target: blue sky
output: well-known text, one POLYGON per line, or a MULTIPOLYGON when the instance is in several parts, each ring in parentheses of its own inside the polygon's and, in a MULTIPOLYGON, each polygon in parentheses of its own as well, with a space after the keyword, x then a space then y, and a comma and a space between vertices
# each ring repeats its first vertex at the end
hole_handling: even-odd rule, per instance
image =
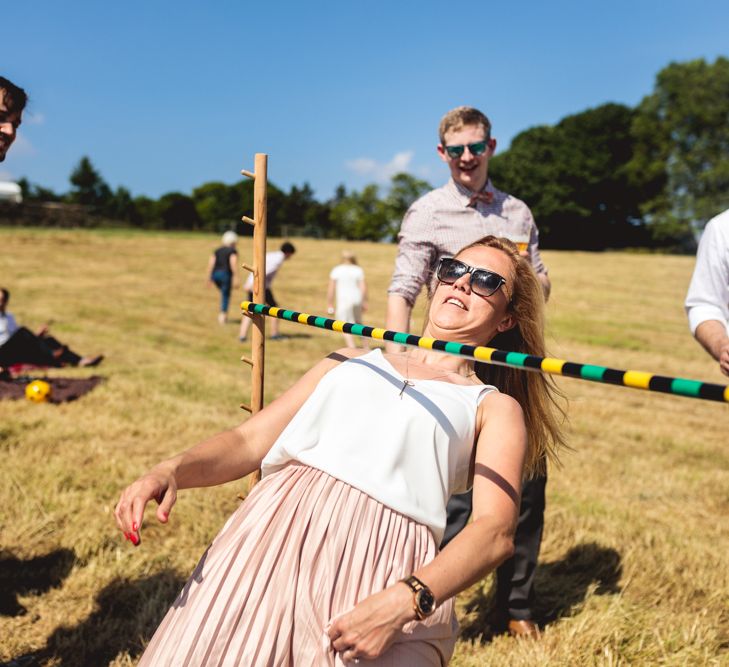
POLYGON ((3 37, 0 46, 1 73, 25 88, 32 99, 17 141, 0 167, 0 179, 26 178, 57 191, 67 191, 69 174, 82 155, 88 155, 110 185, 154 197, 172 191, 186 192, 207 181, 235 182, 241 168, 252 168, 254 152, 269 153, 269 180, 284 189, 309 181, 319 199, 329 199, 338 183, 357 189, 370 182, 386 183, 393 172, 404 169, 438 186, 447 175, 435 152, 438 122, 445 111, 460 104, 474 105, 489 114, 502 151, 520 131, 610 101, 633 105, 652 90, 656 73, 670 62, 729 55, 729 4, 723 0, 578 2, 462 3, 419 1, 319 2, 146 0, 123 2, 35 0, 2 4, 3 37))

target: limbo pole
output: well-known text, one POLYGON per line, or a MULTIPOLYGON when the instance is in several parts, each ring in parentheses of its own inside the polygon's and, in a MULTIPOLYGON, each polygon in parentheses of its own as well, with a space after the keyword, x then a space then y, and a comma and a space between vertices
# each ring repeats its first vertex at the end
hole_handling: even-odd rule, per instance
MULTIPOLYGON (((256 301, 265 302, 266 250, 267 222, 267 154, 256 153, 254 173, 241 169, 241 174, 254 180, 254 202, 253 219, 243 215, 242 220, 253 226, 253 265, 242 264, 242 268, 253 273, 253 294, 256 301)), ((255 414, 263 408, 265 349, 265 316, 258 314, 249 313, 253 320, 251 331, 251 358, 244 356, 240 359, 250 365, 252 374, 250 405, 241 402, 241 408, 255 414)), ((249 488, 253 486, 260 478, 260 471, 253 474, 249 488)))
POLYGON ((483 346, 474 346, 361 325, 264 305, 243 300, 241 310, 254 313, 324 329, 421 348, 436 350, 468 359, 527 370, 571 377, 585 380, 683 396, 729 403, 729 386, 707 383, 694 380, 661 376, 647 372, 630 370, 619 370, 601 366, 571 362, 554 358, 545 358, 521 353, 505 351, 483 346))

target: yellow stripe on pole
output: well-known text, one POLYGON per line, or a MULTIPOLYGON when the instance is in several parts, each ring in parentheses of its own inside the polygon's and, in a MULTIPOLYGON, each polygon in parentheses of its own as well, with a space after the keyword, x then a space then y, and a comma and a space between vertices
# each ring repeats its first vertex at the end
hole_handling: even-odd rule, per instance
POLYGON ((436 339, 432 338, 425 337, 421 337, 418 343, 418 346, 424 348, 428 349, 432 349, 432 347, 436 339))
POLYGON ((474 353, 474 357, 482 361, 490 361, 495 348, 485 347, 477 347, 474 353))
POLYGON ((309 315, 304 313, 300 313, 297 318, 298 323, 307 324, 307 320, 309 316, 309 315))
POLYGON ((343 332, 344 322, 340 321, 334 321, 332 325, 332 329, 339 332, 343 332))
POLYGON ((371 337, 377 339, 383 339, 386 330, 382 328, 375 328, 371 333, 371 337))
POLYGON ((280 311, 280 308, 276 307, 272 307, 270 311, 270 314, 273 316, 277 316, 280 311))
POLYGON ((544 358, 541 363, 541 369, 546 372, 551 373, 557 374, 561 374, 563 367, 566 362, 562 360, 554 358, 544 358))
POLYGON ((640 371, 631 371, 629 370, 624 373, 623 383, 628 386, 645 389, 649 389, 650 381, 654 374, 640 371))

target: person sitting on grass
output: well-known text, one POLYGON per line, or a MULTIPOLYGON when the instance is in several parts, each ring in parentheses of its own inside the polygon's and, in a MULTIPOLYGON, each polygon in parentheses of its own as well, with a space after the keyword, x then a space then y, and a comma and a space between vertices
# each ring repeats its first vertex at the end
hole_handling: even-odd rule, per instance
POLYGON ((19 327, 13 315, 7 310, 10 294, 8 290, 0 287, 0 369, 7 374, 9 367, 22 364, 45 367, 82 366, 96 366, 104 359, 103 355, 87 356, 82 356, 74 352, 49 334, 48 325, 43 326, 36 335, 24 327, 19 327))
MULTIPOLYGON (((484 364, 422 348, 394 353, 343 348, 322 360, 276 400, 238 427, 225 431, 160 464, 125 489, 115 509, 116 525, 133 544, 139 546, 146 504, 157 501, 157 519, 166 524, 180 489, 220 484, 241 478, 262 466, 263 477, 217 535, 149 643, 138 665, 217 664, 266 665, 341 665, 366 659, 374 665, 445 665, 452 656, 457 634, 453 597, 481 579, 512 553, 522 480, 562 445, 551 380, 542 374, 504 367, 500 376, 509 394, 481 382, 484 364), (473 520, 439 553, 449 495, 473 487, 473 520)), ((501 332, 513 330, 518 351, 544 356, 542 289, 530 264, 510 241, 488 237, 441 261, 423 335, 473 345, 486 344, 501 332)))

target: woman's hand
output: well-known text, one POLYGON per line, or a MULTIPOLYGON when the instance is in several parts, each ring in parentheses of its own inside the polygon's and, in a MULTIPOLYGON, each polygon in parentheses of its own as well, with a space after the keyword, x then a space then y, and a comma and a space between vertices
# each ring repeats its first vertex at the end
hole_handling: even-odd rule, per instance
POLYGON ((327 633, 332 643, 334 650, 341 653, 344 661, 359 661, 359 659, 374 659, 383 654, 392 643, 405 624, 416 618, 413 603, 413 594, 403 582, 398 583, 363 600, 350 611, 335 618, 327 629, 327 633))
POLYGON ((134 482, 123 491, 114 512, 117 525, 127 538, 136 546, 141 542, 140 531, 146 506, 149 501, 153 499, 159 504, 156 514, 159 522, 166 523, 177 496, 177 483, 173 473, 159 466, 134 482))

